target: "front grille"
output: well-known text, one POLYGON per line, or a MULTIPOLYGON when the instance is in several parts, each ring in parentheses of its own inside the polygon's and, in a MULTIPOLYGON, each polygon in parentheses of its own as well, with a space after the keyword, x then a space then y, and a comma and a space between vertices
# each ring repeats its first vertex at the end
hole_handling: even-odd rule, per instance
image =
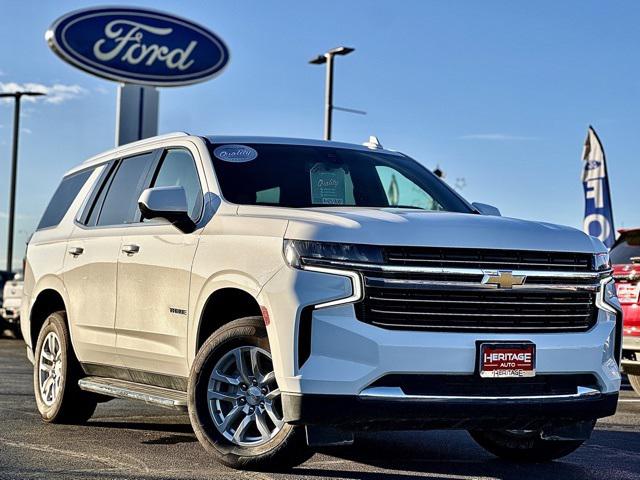
POLYGON ((364 299, 355 304, 357 317, 361 321, 388 329, 459 331, 538 332, 586 331, 596 323, 598 310, 595 304, 600 280, 611 272, 594 272, 592 265, 592 255, 585 253, 541 252, 477 249, 402 247, 383 247, 383 263, 378 264, 320 259, 305 259, 305 263, 359 271, 364 281, 364 299), (501 282, 503 273, 509 279, 525 277, 522 284, 501 282))
POLYGON ((365 289, 365 300, 356 305, 357 316, 361 321, 382 327, 397 329, 423 329, 444 331, 465 330, 492 330, 520 332, 551 331, 585 331, 594 325, 597 317, 594 293, 577 291, 527 291, 518 289, 466 290, 425 289, 376 287, 368 285, 365 289))
POLYGON ((500 270, 526 270, 581 271, 589 271, 592 267, 592 255, 584 253, 547 252, 477 249, 447 248, 400 247, 385 247, 384 252, 386 263, 390 265, 454 268, 458 267, 500 270))
POLYGON ((399 387, 407 395, 434 396, 487 396, 494 397, 568 395, 576 394, 578 387, 598 388, 597 378, 590 374, 578 374, 538 375, 534 377, 514 378, 483 378, 477 375, 443 375, 435 374, 431 375, 415 374, 392 374, 382 377, 369 387, 399 387))

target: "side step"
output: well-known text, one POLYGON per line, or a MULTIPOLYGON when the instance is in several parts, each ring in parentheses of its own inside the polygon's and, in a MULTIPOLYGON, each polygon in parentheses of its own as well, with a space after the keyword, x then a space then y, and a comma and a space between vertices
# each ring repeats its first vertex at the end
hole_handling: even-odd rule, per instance
POLYGON ((162 407, 187 411, 187 393, 180 391, 115 379, 98 377, 86 377, 78 381, 79 389, 112 397, 138 400, 162 407))

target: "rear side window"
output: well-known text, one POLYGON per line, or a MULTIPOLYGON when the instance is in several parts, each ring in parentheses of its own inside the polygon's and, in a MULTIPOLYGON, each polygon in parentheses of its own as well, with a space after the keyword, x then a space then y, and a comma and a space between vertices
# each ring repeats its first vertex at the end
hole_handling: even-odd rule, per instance
POLYGON ((117 225, 137 222, 140 217, 140 213, 137 203, 139 197, 151 165, 155 157, 155 151, 144 154, 130 157, 123 160, 118 168, 105 196, 104 201, 98 217, 97 225, 101 226, 110 225, 117 225))
POLYGON ((51 199, 37 228, 38 230, 51 227, 58 225, 64 216, 91 174, 93 170, 89 169, 64 178, 51 199))

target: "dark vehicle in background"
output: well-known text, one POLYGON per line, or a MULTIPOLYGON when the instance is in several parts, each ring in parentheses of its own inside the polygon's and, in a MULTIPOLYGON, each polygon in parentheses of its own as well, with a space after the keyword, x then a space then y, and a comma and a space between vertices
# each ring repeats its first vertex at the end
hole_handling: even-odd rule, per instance
POLYGON ((611 250, 610 257, 614 270, 614 276, 616 283, 618 297, 624 312, 624 330, 622 360, 622 370, 626 373, 635 392, 640 395, 640 304, 639 300, 640 290, 640 228, 619 230, 620 236, 611 250))

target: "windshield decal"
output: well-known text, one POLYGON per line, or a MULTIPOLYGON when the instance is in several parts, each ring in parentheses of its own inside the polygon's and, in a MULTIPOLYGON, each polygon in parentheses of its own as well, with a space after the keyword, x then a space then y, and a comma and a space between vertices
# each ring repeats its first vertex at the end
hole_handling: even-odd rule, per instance
POLYGON ((255 160, 258 156, 258 151, 248 146, 231 144, 233 145, 224 145, 217 147, 214 151, 214 156, 221 160, 234 163, 241 163, 255 160))
POLYGON ((335 168, 322 163, 316 163, 310 170, 312 204, 331 205, 344 205, 346 202, 346 174, 343 168, 335 168))

